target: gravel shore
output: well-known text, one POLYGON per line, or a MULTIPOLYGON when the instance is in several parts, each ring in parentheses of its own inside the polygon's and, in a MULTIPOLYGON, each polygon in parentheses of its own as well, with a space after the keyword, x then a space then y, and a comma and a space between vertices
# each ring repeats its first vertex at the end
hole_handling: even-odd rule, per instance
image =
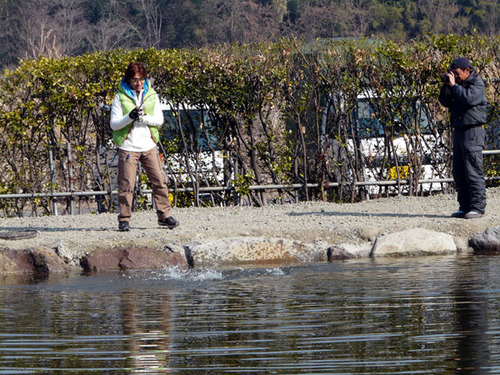
POLYGON ((483 218, 470 220, 451 218, 450 214, 457 209, 456 196, 451 194, 422 197, 396 197, 376 199, 353 204, 341 204, 318 202, 267 206, 262 208, 248 207, 174 208, 172 214, 182 224, 173 230, 158 227, 154 210, 137 212, 133 215, 130 232, 117 232, 117 214, 94 214, 0 219, 0 233, 33 230, 39 232, 35 238, 19 240, 0 240, 0 248, 22 249, 27 248, 64 248, 76 258, 100 248, 142 246, 163 249, 167 246, 182 253, 184 244, 194 241, 211 241, 223 238, 246 237, 281 238, 310 243, 321 241, 329 245, 356 244, 367 240, 367 232, 378 236, 410 228, 425 228, 461 238, 468 238, 489 228, 500 225, 500 188, 489 188, 487 192, 488 200, 487 213, 483 218))

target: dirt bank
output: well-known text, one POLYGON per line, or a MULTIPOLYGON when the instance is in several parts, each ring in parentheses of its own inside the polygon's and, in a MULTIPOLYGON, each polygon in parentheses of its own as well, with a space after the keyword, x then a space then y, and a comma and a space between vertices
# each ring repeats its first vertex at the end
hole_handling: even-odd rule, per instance
POLYGON ((409 228, 425 228, 461 237, 467 238, 488 228, 500 225, 500 188, 492 188, 487 190, 488 198, 487 214, 483 218, 471 220, 450 218, 450 214, 457 209, 456 195, 440 195, 429 197, 396 197, 379 199, 353 204, 342 204, 315 202, 264 207, 194 208, 173 209, 173 214, 181 223, 180 227, 170 230, 158 227, 155 213, 151 211, 134 213, 130 232, 118 232, 116 214, 14 218, 0 219, 0 231, 4 233, 28 230, 37 230, 37 237, 20 240, 0 240, 0 248, 20 249, 34 247, 52 249, 59 247, 76 259, 99 248, 120 247, 148 247, 163 249, 167 246, 182 253, 184 244, 193 241, 209 241, 227 237, 266 237, 291 239, 309 243, 319 240, 330 245, 355 244, 365 240, 361 238, 371 234, 381 235, 409 228))

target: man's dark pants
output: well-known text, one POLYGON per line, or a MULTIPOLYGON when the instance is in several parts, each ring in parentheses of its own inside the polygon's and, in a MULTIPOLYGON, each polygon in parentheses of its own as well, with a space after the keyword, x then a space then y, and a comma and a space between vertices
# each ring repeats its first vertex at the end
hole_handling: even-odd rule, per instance
POLYGON ((464 129, 454 129, 453 138, 453 176, 457 190, 457 197, 459 205, 459 210, 464 212, 475 211, 484 214, 486 205, 486 197, 485 182, 483 174, 483 158, 482 151, 484 147, 485 139, 485 129, 481 126, 475 126, 464 129))

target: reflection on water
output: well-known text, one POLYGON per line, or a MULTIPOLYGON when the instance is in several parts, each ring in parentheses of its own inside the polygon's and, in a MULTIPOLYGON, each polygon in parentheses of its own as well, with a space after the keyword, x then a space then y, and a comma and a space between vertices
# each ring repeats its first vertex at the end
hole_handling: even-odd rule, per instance
POLYGON ((170 313, 171 309, 170 296, 167 294, 160 294, 155 296, 151 296, 151 300, 158 300, 154 303, 150 302, 145 306, 141 306, 138 302, 140 299, 137 291, 132 292, 123 292, 122 297, 123 305, 121 309, 123 312, 123 331, 128 339, 125 342, 126 348, 126 352, 130 353, 127 366, 125 367, 133 369, 132 373, 142 373, 134 370, 153 370, 157 373, 172 373, 167 369, 170 362, 169 352, 170 344, 170 313), (153 307, 157 304, 158 308, 149 308, 149 306, 153 307))
POLYGON ((458 276, 454 288, 457 331, 461 333, 458 341, 457 354, 457 373, 468 374, 484 374, 488 373, 489 356, 488 331, 488 303, 489 295, 488 284, 491 283, 488 277, 484 277, 484 271, 490 271, 481 269, 481 264, 474 262, 470 264, 467 276, 462 275, 458 276), (471 283, 470 277, 475 278, 471 283), (470 288, 472 284, 475 288, 470 288))
POLYGON ((17 279, 4 279, 0 285, 0 374, 268 374, 477 374, 500 373, 500 331, 498 306, 500 302, 499 257, 434 257, 414 259, 385 259, 350 261, 339 263, 248 269, 208 270, 188 272, 169 269, 159 273, 116 274, 95 276, 75 276, 33 283, 17 279))

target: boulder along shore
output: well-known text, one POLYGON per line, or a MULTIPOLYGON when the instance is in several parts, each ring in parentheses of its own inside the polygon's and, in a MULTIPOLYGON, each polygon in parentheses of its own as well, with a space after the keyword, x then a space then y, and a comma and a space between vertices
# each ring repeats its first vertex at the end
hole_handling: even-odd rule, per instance
POLYGON ((116 213, 12 218, 1 218, 0 223, 0 274, 19 273, 39 273, 44 274, 66 272, 73 270, 100 271, 131 269, 152 269, 175 265, 181 267, 223 266, 241 264, 262 264, 272 262, 316 262, 374 256, 406 256, 456 254, 485 250, 496 253, 500 221, 500 188, 489 188, 487 192, 487 211, 485 217, 468 220, 449 217, 457 209, 456 194, 442 194, 426 197, 389 197, 349 204, 310 202, 259 207, 241 206, 237 207, 173 208, 172 215, 180 222, 180 226, 172 230, 158 226, 154 210, 133 213, 130 232, 119 232, 116 213))

